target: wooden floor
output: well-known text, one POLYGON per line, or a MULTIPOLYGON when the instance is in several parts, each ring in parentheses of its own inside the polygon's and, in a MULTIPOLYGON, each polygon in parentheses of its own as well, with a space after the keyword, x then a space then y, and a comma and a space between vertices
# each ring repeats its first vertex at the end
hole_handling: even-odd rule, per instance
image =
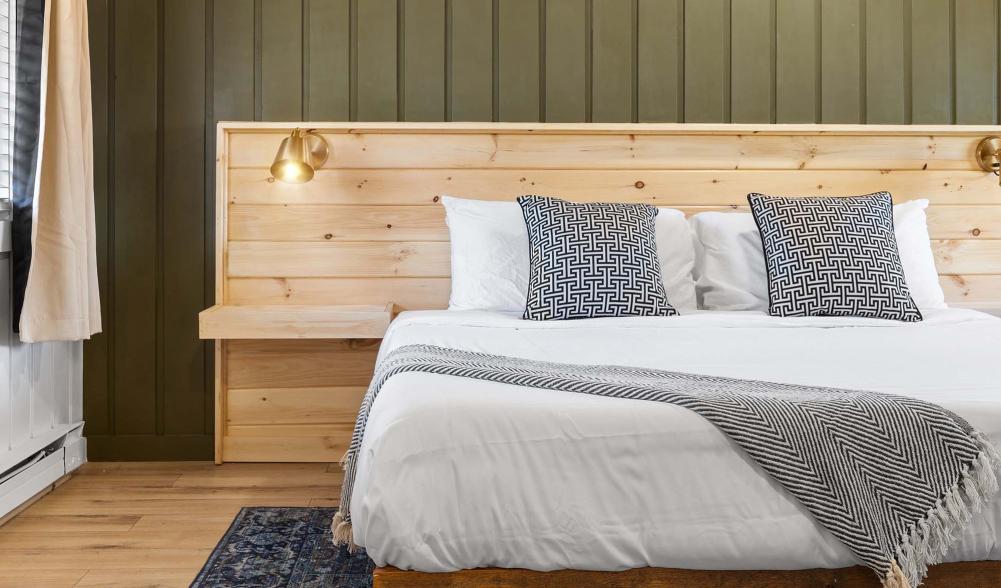
POLYGON ((342 477, 338 464, 227 464, 219 466, 206 462, 177 462, 169 463, 89 463, 60 486, 0 528, 0 587, 135 587, 188 586, 240 508, 244 506, 336 506, 342 477))

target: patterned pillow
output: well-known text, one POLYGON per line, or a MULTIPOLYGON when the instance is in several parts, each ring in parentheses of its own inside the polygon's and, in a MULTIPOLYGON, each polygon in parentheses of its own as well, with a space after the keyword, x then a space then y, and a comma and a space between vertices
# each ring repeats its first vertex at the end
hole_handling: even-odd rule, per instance
POLYGON ((518 200, 524 216, 529 237, 530 265, 528 292, 524 318, 534 320, 554 320, 605 317, 640 316, 669 316, 678 314, 667 300, 657 253, 655 222, 657 208, 647 205, 586 203, 580 204, 539 196, 520 196, 518 200))
POLYGON ((858 197, 773 197, 749 193, 748 200, 761 235, 768 277, 769 313, 774 316, 849 316, 920 322, 922 317, 907 288, 894 234, 892 199, 889 193, 880 192, 858 197))

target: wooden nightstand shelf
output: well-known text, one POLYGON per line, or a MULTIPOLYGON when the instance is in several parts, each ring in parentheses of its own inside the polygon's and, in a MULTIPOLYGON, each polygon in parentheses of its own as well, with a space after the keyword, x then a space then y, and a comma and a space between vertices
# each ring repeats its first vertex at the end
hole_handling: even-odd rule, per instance
POLYGON ((393 303, 382 306, 316 305, 217 305, 199 313, 199 336, 204 339, 379 339, 384 335, 393 317, 393 303))
POLYGON ((380 342, 394 316, 394 304, 379 305, 216 305, 199 313, 199 332, 201 339, 215 339, 216 385, 215 411, 216 461, 336 461, 344 452, 350 439, 356 413, 371 376, 380 342))

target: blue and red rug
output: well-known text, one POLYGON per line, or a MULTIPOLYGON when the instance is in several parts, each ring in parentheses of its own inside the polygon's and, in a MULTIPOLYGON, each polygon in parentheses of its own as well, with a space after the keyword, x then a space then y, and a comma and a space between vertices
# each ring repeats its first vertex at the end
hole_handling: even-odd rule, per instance
POLYGON ((286 507, 243 508, 214 550, 192 584, 192 588, 285 588, 371 588, 374 565, 362 549, 353 555, 344 547, 335 547, 332 542, 330 525, 336 508, 286 507))

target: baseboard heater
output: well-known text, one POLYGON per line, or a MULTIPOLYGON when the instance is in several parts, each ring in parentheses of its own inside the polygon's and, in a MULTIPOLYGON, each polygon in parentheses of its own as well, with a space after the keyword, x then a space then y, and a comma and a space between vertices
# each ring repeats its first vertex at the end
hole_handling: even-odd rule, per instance
POLYGON ((83 425, 79 424, 55 440, 0 473, 0 519, 38 494, 46 490, 65 475, 76 469, 86 461, 86 439, 82 435, 83 425))

